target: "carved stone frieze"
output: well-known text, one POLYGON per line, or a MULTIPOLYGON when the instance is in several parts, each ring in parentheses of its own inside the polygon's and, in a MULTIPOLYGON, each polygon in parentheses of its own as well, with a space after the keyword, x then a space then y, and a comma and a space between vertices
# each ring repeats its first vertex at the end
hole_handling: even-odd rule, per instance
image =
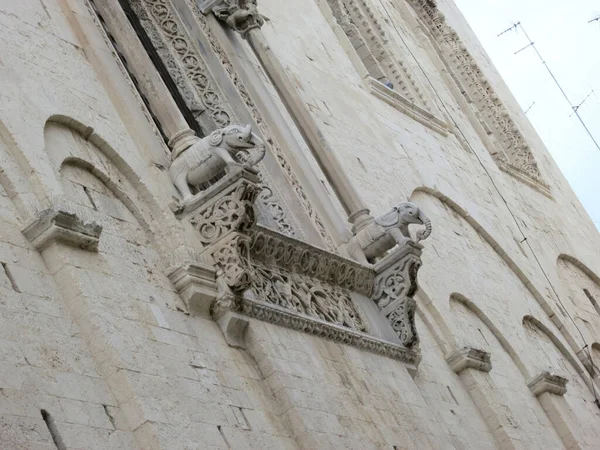
MULTIPOLYGON (((418 120, 431 115, 434 110, 425 94, 425 88, 411 68, 404 55, 387 37, 382 25, 381 19, 375 9, 366 0, 327 0, 336 20, 343 30, 367 69, 370 75, 381 84, 384 88, 402 99, 400 104, 407 104, 417 108, 401 109, 405 112, 412 112, 411 116, 418 120)), ((387 101, 388 97, 382 94, 380 90, 373 91, 387 101)), ((430 124, 429 119, 423 122, 430 124)), ((444 130, 438 126, 436 130, 444 130)))
POLYGON ((548 392, 560 396, 564 395, 567 390, 566 386, 569 381, 565 378, 545 371, 543 372, 528 383, 528 387, 536 397, 548 392))
POLYGON ((59 242, 89 251, 94 252, 98 252, 98 245, 100 236, 102 232, 102 226, 93 222, 89 223, 81 219, 77 214, 54 208, 50 208, 40 212, 24 227, 23 234, 39 252, 54 242, 59 242))
POLYGON ((228 126, 232 120, 232 114, 225 105, 224 97, 213 80, 203 60, 197 53, 172 7, 170 0, 131 0, 130 4, 164 63, 191 111, 197 116, 207 113, 210 118, 208 122, 200 117, 199 123, 206 128, 211 129, 228 126))
POLYGON ((244 299, 240 304, 239 309, 248 316, 313 335, 336 342, 352 346, 395 359, 411 364, 417 364, 420 359, 419 353, 402 345, 391 343, 360 332, 315 318, 299 315, 290 310, 271 304, 248 299, 244 299))
POLYGON ((446 360, 453 370, 454 372, 458 374, 464 370, 469 369, 473 369, 484 372, 490 372, 492 368, 491 357, 490 353, 488 352, 470 347, 465 347, 457 350, 447 357, 446 360))
MULTIPOLYGON (((228 175, 206 190, 196 195, 181 213, 182 219, 187 220, 194 226, 201 240, 206 246, 199 256, 210 255, 216 268, 216 294, 208 310, 225 334, 229 344, 243 348, 245 331, 248 325, 248 316, 351 345, 411 363, 418 363, 419 353, 409 338, 385 342, 368 334, 373 331, 369 320, 380 320, 379 316, 374 316, 369 296, 372 292, 375 273, 373 269, 268 229, 256 225, 253 207, 258 190, 257 176, 245 170, 228 175)), ((179 291, 204 300, 206 277, 198 276, 194 267, 175 270, 170 276, 179 291)), ((415 291, 409 286, 406 290, 398 286, 397 291, 409 296, 415 291)), ((380 265, 383 272, 395 270, 392 263, 380 265)), ((404 325, 406 313, 401 319, 392 314, 393 321, 404 325)), ((414 314, 408 314, 408 320, 414 320, 414 314)), ((392 325, 398 331, 404 327, 392 325)), ((203 312, 208 305, 203 301, 203 312)))
POLYGON ((329 252, 299 241, 283 236, 261 227, 257 227, 251 232, 252 241, 251 252, 253 261, 259 262, 311 277, 322 281, 370 297, 373 284, 374 275, 373 270, 329 252))
POLYGON ((549 187, 543 181, 536 161, 527 142, 502 102, 470 53, 456 32, 446 21, 444 16, 439 10, 435 0, 408 0, 428 30, 443 58, 453 71, 462 91, 466 95, 468 100, 473 101, 478 110, 478 115, 483 126, 496 137, 500 147, 499 151, 491 152, 495 160, 500 163, 500 168, 520 179, 527 178, 530 184, 547 192, 549 187))
POLYGON ((279 306, 293 312, 357 331, 364 332, 369 331, 366 323, 361 317, 351 297, 351 292, 341 287, 325 283, 315 278, 289 271, 285 269, 253 263, 252 272, 251 290, 258 300, 279 306))
POLYGON ((376 275, 373 291, 372 298, 389 322, 403 344, 408 347, 415 346, 419 341, 415 323, 416 301, 412 298, 418 289, 417 280, 417 273, 422 264, 420 257, 422 248, 419 244, 408 242, 377 263, 374 268, 376 275))

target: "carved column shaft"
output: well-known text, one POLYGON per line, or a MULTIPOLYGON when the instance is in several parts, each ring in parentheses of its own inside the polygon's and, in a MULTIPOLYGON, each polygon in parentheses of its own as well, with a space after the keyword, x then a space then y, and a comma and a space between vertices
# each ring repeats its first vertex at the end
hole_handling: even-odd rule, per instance
POLYGON ((264 35, 260 29, 254 29, 248 32, 247 39, 256 55, 279 94, 283 102, 310 149, 313 155, 338 197, 346 212, 350 214, 367 209, 345 172, 333 149, 328 144, 314 119, 280 61, 270 47, 264 35))
POLYGON ((189 141, 189 135, 194 136, 183 116, 137 35, 119 4, 118 0, 94 0, 95 5, 113 36, 119 43, 118 51, 126 58, 129 63, 128 68, 135 77, 139 88, 142 92, 161 125, 168 139, 172 140, 184 131, 189 130, 186 137, 189 141))

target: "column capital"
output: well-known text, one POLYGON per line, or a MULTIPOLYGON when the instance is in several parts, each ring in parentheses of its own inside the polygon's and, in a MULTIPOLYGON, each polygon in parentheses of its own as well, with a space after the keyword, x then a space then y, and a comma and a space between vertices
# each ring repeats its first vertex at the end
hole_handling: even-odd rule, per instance
POLYGON ((445 359, 457 375, 464 370, 470 368, 484 372, 490 372, 492 368, 491 357, 490 353, 488 352, 470 347, 463 347, 462 349, 458 349, 445 359))
POLYGON ((558 375, 552 374, 547 371, 544 371, 528 383, 528 386, 535 396, 539 396, 547 392, 560 396, 563 396, 567 390, 566 385, 569 381, 567 379, 558 375))

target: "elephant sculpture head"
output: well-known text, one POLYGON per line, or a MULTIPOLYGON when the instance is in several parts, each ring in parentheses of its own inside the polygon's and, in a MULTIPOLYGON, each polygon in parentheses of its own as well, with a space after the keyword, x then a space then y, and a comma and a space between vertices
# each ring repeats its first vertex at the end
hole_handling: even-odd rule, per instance
POLYGON ((241 162, 246 166, 253 166, 263 159, 266 149, 263 141, 257 135, 253 133, 251 125, 242 126, 240 125, 231 125, 224 128, 216 130, 209 136, 209 144, 214 147, 226 148, 231 153, 241 162), (251 149, 255 149, 255 152, 250 152, 251 149))
POLYGON ((425 228, 417 232, 416 243, 427 238, 431 234, 432 228, 431 222, 424 213, 422 209, 414 203, 410 202, 405 202, 395 206, 391 210, 384 214, 375 218, 375 222, 385 228, 398 227, 404 236, 410 238, 408 231, 408 224, 421 224, 425 226, 425 228))

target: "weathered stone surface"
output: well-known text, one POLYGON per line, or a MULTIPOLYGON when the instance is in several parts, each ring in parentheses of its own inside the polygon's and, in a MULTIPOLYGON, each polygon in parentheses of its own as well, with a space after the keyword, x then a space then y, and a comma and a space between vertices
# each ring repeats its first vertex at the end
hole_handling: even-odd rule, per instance
POLYGON ((75 214, 60 210, 54 209, 47 209, 37 214, 23 230, 23 233, 36 249, 40 251, 49 245, 54 242, 59 242, 93 252, 97 251, 99 239, 102 232, 102 226, 95 223, 86 223, 75 214))
POLYGON ((600 428, 594 394, 600 355, 600 277, 600 236, 452 2, 341 0, 282 1, 108 0, 0 1, 1 78, 0 145, 0 449, 54 449, 57 441, 69 449, 392 449, 598 448, 600 428), (179 153, 197 140, 188 126, 204 136, 233 123, 250 124, 267 146, 259 171, 231 171, 174 212, 168 206, 178 195, 167 172, 172 150, 179 153), (423 245, 406 242, 368 266, 335 254, 341 244, 405 199, 425 210, 435 228, 423 245), (75 206, 36 216, 39 206, 58 197, 75 206), (257 227, 252 205, 258 204, 274 231, 257 227), (188 262, 171 271, 174 254, 195 255, 188 262), (409 307, 394 328, 395 301, 409 307), (256 271, 238 271, 254 258, 256 271), (235 27, 260 51, 257 56, 235 27), (545 374, 551 366, 565 378, 545 374), (149 41, 157 54, 144 54, 149 41), (220 4, 219 18, 208 10, 220 4), (374 81, 376 69, 387 78, 374 81))

